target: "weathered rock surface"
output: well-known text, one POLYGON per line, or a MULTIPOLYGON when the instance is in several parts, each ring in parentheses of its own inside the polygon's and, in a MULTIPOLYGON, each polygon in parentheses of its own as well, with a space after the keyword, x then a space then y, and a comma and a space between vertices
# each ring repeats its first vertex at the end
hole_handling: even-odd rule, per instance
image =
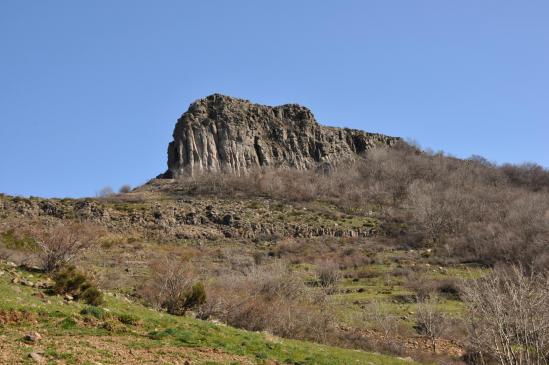
MULTIPOLYGON (((103 199, 52 199, 0 196, 0 211, 4 212, 4 219, 0 219, 0 234, 7 231, 10 227, 9 222, 22 221, 34 222, 38 220, 48 224, 52 224, 73 219, 89 221, 102 226, 115 233, 124 233, 131 232, 148 239, 161 242, 174 241, 182 239, 216 239, 226 237, 242 239, 253 239, 270 236, 289 237, 321 237, 325 236, 346 237, 364 237, 377 235, 380 229, 377 220, 366 216, 355 217, 350 223, 343 218, 320 219, 327 208, 323 206, 316 209, 304 210, 291 204, 260 197, 256 198, 222 199, 214 197, 200 197, 196 198, 181 196, 171 199, 165 199, 166 195, 158 192, 154 194, 155 188, 173 195, 177 193, 178 181, 162 179, 157 179, 150 182, 125 200, 121 198, 103 199), (143 193, 150 194, 149 198, 142 200, 137 198, 143 193)), ((17 277, 17 284, 41 287, 46 287, 47 283, 31 282, 23 283, 24 278, 17 277)))
POLYGON ((193 103, 177 122, 173 135, 173 139, 168 148, 168 170, 163 177, 171 178, 203 172, 223 172, 244 173, 254 167, 288 167, 300 169, 308 169, 324 164, 332 165, 338 162, 356 158, 360 154, 376 146, 390 146, 395 144, 400 138, 351 129, 320 126, 308 108, 294 104, 273 107, 255 104, 243 99, 234 98, 218 94, 214 94, 193 103))

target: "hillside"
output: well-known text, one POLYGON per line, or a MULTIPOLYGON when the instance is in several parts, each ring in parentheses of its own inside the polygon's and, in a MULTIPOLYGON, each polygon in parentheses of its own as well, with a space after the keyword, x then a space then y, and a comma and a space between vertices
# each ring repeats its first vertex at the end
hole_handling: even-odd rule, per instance
MULTIPOLYGON (((481 323, 476 309, 489 306, 476 296, 486 281, 509 280, 501 288, 528 281, 536 300, 527 317, 541 321, 548 316, 549 295, 544 280, 549 265, 549 171, 535 164, 498 166, 478 157, 465 160, 423 150, 395 138, 366 132, 320 126, 307 108, 291 104, 273 108, 218 94, 196 101, 178 121, 168 152, 168 172, 140 186, 120 193, 81 199, 52 199, 0 195, 0 305, 1 363, 27 363, 29 353, 38 349, 49 363, 142 363, 237 364, 387 364, 417 361, 423 363, 476 363, 488 346, 472 336, 470 317, 481 323), (47 277, 56 282, 57 294, 33 286, 47 277), (26 344, 21 338, 32 329, 45 337, 37 343, 26 344)), ((490 363, 497 354, 486 352, 490 363)), ((493 296, 510 294, 502 289, 493 296)))
POLYGON ((99 308, 87 306, 59 296, 49 296, 46 290, 30 286, 44 281, 44 276, 16 268, 4 262, 0 266, 0 291, 2 295, 0 302, 0 364, 23 364, 39 362, 71 364, 287 364, 403 364, 411 362, 386 356, 319 345, 305 342, 282 339, 267 333, 256 333, 239 330, 213 322, 208 322, 160 313, 137 304, 120 295, 108 293, 106 303, 99 308), (38 332, 40 339, 25 339, 26 334, 38 332), (24 285, 12 283, 24 281, 24 285))

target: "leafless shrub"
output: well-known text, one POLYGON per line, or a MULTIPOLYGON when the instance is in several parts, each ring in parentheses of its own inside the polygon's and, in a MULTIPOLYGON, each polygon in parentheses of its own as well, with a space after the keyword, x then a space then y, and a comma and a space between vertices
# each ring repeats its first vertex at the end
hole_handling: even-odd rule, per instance
POLYGON ((535 273, 525 274, 523 270, 515 267, 509 270, 497 269, 487 276, 478 280, 465 283, 464 288, 464 298, 469 310, 469 338, 471 347, 478 353, 482 364, 484 357, 489 356, 496 358, 501 365, 540 365, 549 363, 549 275, 535 273))
POLYGON ((290 271, 285 264, 277 263, 256 267, 244 274, 237 274, 219 279, 209 285, 207 289, 208 301, 197 310, 201 318, 214 317, 236 327, 257 331, 265 330, 277 335, 284 337, 307 339, 324 342, 331 327, 333 318, 329 307, 323 298, 322 293, 306 286, 303 278, 290 271))
POLYGON ((43 269, 48 272, 54 271, 65 265, 70 263, 85 251, 95 245, 103 233, 102 229, 95 225, 90 223, 65 222, 50 226, 41 224, 31 225, 28 229, 38 248, 38 257, 43 269))
POLYGON ((380 332, 384 341, 393 341, 398 333, 399 328, 399 324, 398 320, 395 316, 388 313, 384 309, 382 303, 375 301, 366 307, 366 313, 367 317, 373 324, 375 329, 380 332))
POLYGON ((99 192, 98 191, 97 196, 102 198, 109 197, 114 195, 114 192, 112 188, 108 186, 101 188, 99 192))
POLYGON ((316 266, 316 272, 317 280, 320 286, 326 289, 328 293, 333 293, 337 284, 338 284, 341 279, 342 275, 338 264, 332 261, 319 261, 316 266))
POLYGON ((414 292, 416 296, 418 301, 424 301, 428 299, 436 293, 436 285, 433 280, 428 279, 423 273, 414 273, 408 277, 405 283, 406 287, 414 292))
POLYGON ((438 309, 437 308, 438 300, 436 297, 432 297, 418 304, 416 315, 416 327, 419 333, 426 336, 430 340, 433 353, 436 353, 436 341, 446 333, 449 325, 449 321, 445 313, 438 309))
POLYGON ((458 280, 453 278, 444 279, 436 282, 436 289, 439 295, 448 299, 456 300, 460 300, 461 294, 461 286, 458 280))
POLYGON ((530 163, 519 165, 514 165, 506 164, 501 167, 502 172, 503 172, 512 184, 519 186, 525 187, 533 191, 547 190, 549 186, 549 170, 546 169, 536 164, 530 163))
POLYGON ((119 190, 119 193, 124 194, 131 192, 132 189, 130 185, 126 184, 122 186, 121 186, 119 190))
POLYGON ((177 183, 180 191, 192 194, 206 194, 240 196, 265 196, 293 202, 320 200, 336 205, 345 212, 373 215, 382 219, 381 231, 388 237, 401 243, 405 242, 413 247, 433 247, 437 256, 464 261, 474 261, 490 266, 502 261, 528 266, 532 264, 539 268, 549 266, 549 255, 546 251, 549 234, 549 171, 535 165, 514 166, 510 165, 499 167, 477 157, 463 161, 440 153, 422 152, 412 145, 402 144, 390 149, 383 148, 368 151, 366 155, 354 162, 342 163, 329 170, 258 169, 242 176, 231 174, 206 174, 182 179, 177 183))
POLYGON ((138 293, 147 303, 156 307, 166 309, 167 313, 178 315, 183 315, 187 310, 202 304, 205 302, 206 298, 205 290, 201 283, 197 280, 197 276, 190 265, 174 258, 163 257, 152 262, 150 266, 151 275, 139 289, 138 293))

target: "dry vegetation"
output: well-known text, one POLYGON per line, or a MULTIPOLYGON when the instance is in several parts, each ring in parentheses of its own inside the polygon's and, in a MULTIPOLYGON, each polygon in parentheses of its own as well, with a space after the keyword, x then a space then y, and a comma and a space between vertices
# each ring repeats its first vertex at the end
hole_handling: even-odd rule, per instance
POLYGON ((197 280, 195 275, 190 267, 179 261, 165 256, 156 260, 151 263, 151 275, 139 289, 138 294, 150 305, 160 308, 165 309, 168 313, 176 315, 184 315, 187 310, 194 308, 206 302, 206 294, 202 283, 197 280))
MULTIPOLYGON (((309 209, 331 223, 363 218, 375 220, 375 235, 349 238, 335 237, 300 238, 274 235, 250 238, 183 239, 175 243, 148 241, 134 232, 105 232, 91 223, 12 222, 2 224, 2 256, 21 255, 20 263, 34 262, 58 279, 58 293, 67 293, 91 303, 84 294, 91 282, 66 265, 71 264, 100 278, 102 288, 126 293, 158 310, 181 316, 191 314, 201 319, 221 322, 252 331, 263 331, 282 337, 308 340, 356 349, 373 350, 434 362, 467 361, 474 364, 541 365, 549 363, 549 281, 549 172, 536 165, 496 166, 480 158, 461 160, 439 154, 424 153, 406 144, 397 148, 372 151, 360 161, 318 171, 258 170, 242 177, 224 174, 202 175, 177 181, 178 191, 162 195, 162 199, 222 198, 229 203, 248 199, 244 205, 253 210, 256 205, 269 212, 265 216, 285 220, 302 218, 299 213, 309 209), (99 243, 101 250, 89 251, 99 243), (285 211, 276 206, 292 206, 285 211)), ((127 187, 116 197, 108 190, 104 201, 120 200, 129 211, 140 190, 127 187)))
POLYGON ((199 317, 204 318, 212 317, 234 326, 255 331, 266 331, 284 337, 313 340, 320 342, 326 342, 328 334, 334 325, 333 315, 323 292, 306 286, 304 278, 296 272, 292 272, 287 265, 281 262, 276 262, 272 264, 259 266, 241 274, 237 273, 214 280, 207 288, 208 302, 199 309, 199 317))
POLYGON ((13 255, 23 256, 22 260, 27 264, 33 264, 37 265, 46 272, 54 272, 72 263, 86 252, 97 245, 105 233, 104 228, 89 222, 82 222, 68 221, 52 223, 48 223, 37 220, 28 222, 24 221, 11 220, 4 223, 4 228, 8 228, 2 233, 2 240, 3 244, 0 248, 0 254, 5 258, 9 258, 13 255), (21 255, 21 251, 27 254, 21 255))
POLYGON ((47 272, 52 272, 70 263, 79 255, 84 251, 89 249, 96 244, 102 233, 102 229, 92 224, 68 222, 56 225, 52 227, 44 225, 32 225, 28 234, 33 237, 38 248, 38 255, 41 266, 47 272))
POLYGON ((259 170, 244 176, 221 174, 208 174, 180 180, 180 187, 191 195, 210 194, 221 196, 265 196, 294 202, 320 200, 330 202, 352 213, 374 214, 383 218, 386 234, 413 247, 433 247, 439 257, 449 260, 472 261, 490 265, 500 262, 520 264, 525 266, 547 267, 549 263, 549 171, 533 164, 496 166, 479 157, 463 160, 446 156, 440 153, 423 153, 414 147, 404 144, 397 148, 371 151, 362 160, 327 170, 308 171, 286 170, 259 170))
POLYGON ((518 267, 496 270, 484 278, 468 283, 465 287, 465 294, 464 298, 469 308, 469 343, 475 353, 477 362, 484 363, 494 359, 503 365, 547 364, 549 360, 549 278, 547 274, 526 273, 518 267))

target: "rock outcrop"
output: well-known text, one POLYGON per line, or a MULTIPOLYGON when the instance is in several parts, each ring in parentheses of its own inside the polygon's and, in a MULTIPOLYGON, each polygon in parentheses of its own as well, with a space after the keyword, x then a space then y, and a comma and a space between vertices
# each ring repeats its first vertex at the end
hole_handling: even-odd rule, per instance
POLYGON ((218 94, 214 94, 193 103, 177 122, 168 151, 168 170, 163 177, 172 178, 204 172, 213 172, 224 171, 236 173, 244 173, 254 167, 288 167, 300 169, 308 169, 323 164, 333 165, 338 162, 355 158, 360 154, 376 146, 393 146, 400 138, 351 129, 322 126, 317 123, 312 113, 308 108, 295 104, 290 104, 273 107, 255 104, 243 99, 234 98, 218 94))
MULTIPOLYGON (((383 229, 379 219, 370 216, 358 217, 348 220, 346 214, 338 214, 338 208, 322 206, 305 210, 290 203, 260 197, 250 198, 220 199, 216 197, 194 197, 180 191, 177 180, 155 179, 125 196, 94 199, 54 199, 13 197, 0 195, 0 233, 0 248, 3 238, 1 233, 9 231, 13 221, 52 225, 73 220, 90 222, 103 227, 113 234, 120 234, 126 237, 137 235, 153 242, 175 242, 182 239, 202 239, 213 240, 223 238, 232 238, 241 240, 254 239, 270 239, 269 237, 293 237, 302 238, 325 237, 366 237, 378 235, 383 229), (318 219, 328 210, 334 209, 331 219, 318 219), (165 199, 168 194, 174 199, 165 199)), ((34 286, 43 284, 20 281, 21 285, 34 286)))

